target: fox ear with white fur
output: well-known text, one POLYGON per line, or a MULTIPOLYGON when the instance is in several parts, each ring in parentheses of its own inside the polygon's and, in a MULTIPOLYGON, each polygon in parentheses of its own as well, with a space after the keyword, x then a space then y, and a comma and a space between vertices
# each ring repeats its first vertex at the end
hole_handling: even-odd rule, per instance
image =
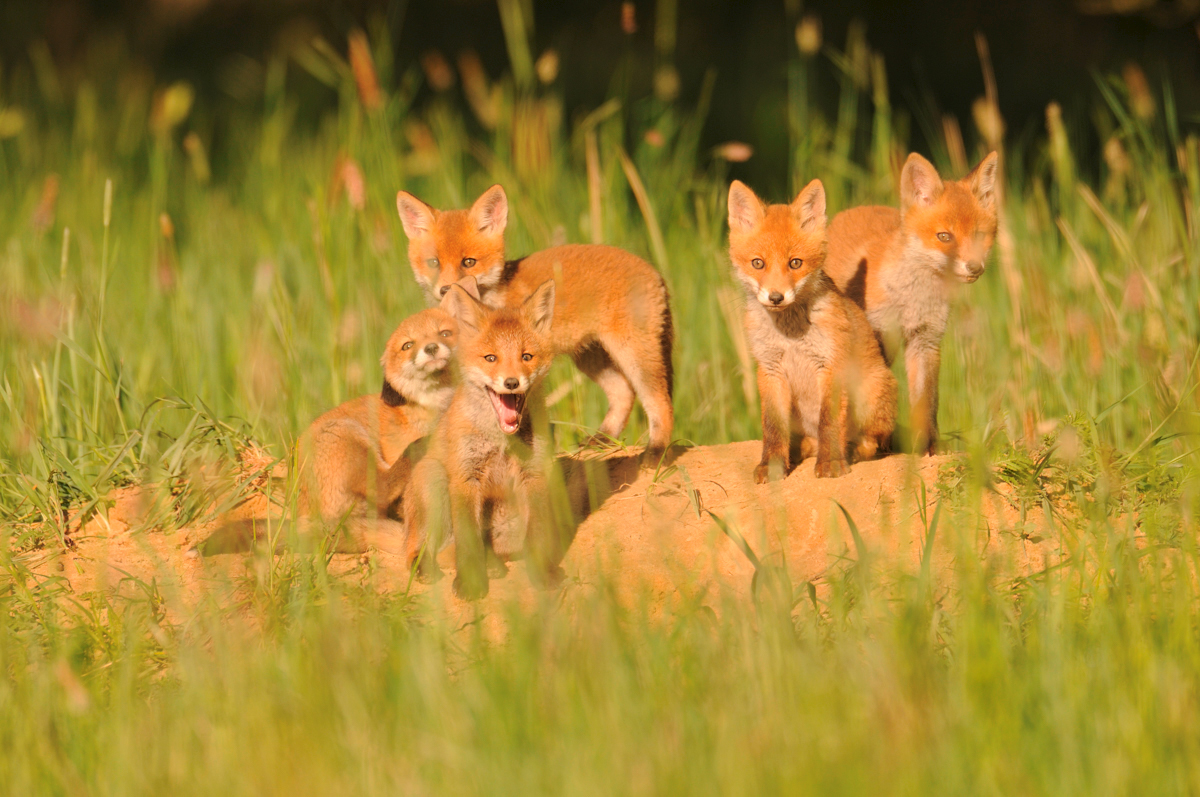
POLYGON ((827 221, 826 196, 822 182, 818 179, 814 179, 800 192, 790 206, 791 211, 797 222, 803 230, 817 232, 824 230, 827 221))
POLYGON ((522 304, 522 309, 538 333, 542 335, 548 334, 551 328, 553 320, 555 299, 555 284, 553 279, 548 279, 522 304))
POLYGON ((728 221, 731 232, 748 233, 758 226, 762 221, 765 215, 762 202, 750 188, 740 181, 734 180, 730 186, 728 197, 728 221))
POLYGON ((475 201, 469 212, 469 217, 478 231, 495 235, 503 233, 507 225, 508 204, 507 197, 503 187, 497 184, 488 189, 475 201))
POLYGON ((996 204, 996 186, 998 170, 998 156, 997 152, 990 152, 972 171, 966 178, 976 199, 986 209, 994 212, 996 204))
POLYGON ((397 209, 405 232, 410 240, 418 238, 428 233, 432 228, 434 221, 434 210, 429 206, 408 192, 399 191, 397 195, 397 209))
POLYGON ((472 275, 467 275, 457 281, 457 284, 465 290, 471 297, 477 301, 482 301, 481 294, 476 277, 472 275))
POLYGON ((454 283, 450 287, 442 301, 440 306, 455 319, 462 329, 476 331, 480 328, 482 315, 487 312, 487 308, 477 299, 460 283, 454 283))
POLYGON ((914 206, 931 206, 941 195, 944 189, 944 185, 934 166, 920 154, 914 152, 909 155, 902 169, 900 191, 902 211, 914 206))

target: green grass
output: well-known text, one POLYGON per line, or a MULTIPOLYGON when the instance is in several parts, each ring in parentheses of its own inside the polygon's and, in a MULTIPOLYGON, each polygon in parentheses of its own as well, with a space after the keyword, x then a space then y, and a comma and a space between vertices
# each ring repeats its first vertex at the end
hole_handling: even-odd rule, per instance
MULTIPOLYGON (((613 103, 579 117, 529 72, 527 4, 505 2, 505 35, 518 76, 483 87, 484 105, 467 103, 459 88, 413 103, 422 75, 399 69, 382 36, 369 32, 385 102, 365 110, 338 43, 283 52, 242 78, 240 99, 193 100, 186 86, 160 86, 113 43, 96 41, 85 72, 58 76, 44 60, 0 77, 0 520, 6 537, 0 593, 0 777, 12 793, 734 793, 817 792, 1117 794, 1200 790, 1200 657, 1196 530, 1197 360, 1200 349, 1200 145, 1195 120, 1176 119, 1168 85, 1147 98, 1118 78, 1102 77, 1088 118, 1049 118, 1048 130, 1006 150, 1005 231, 985 277, 962 292, 943 351, 941 429, 966 457, 943 475, 929 546, 957 554, 954 569, 913 568, 851 551, 811 593, 805 583, 756 605, 703 606, 687 599, 661 613, 617 602, 603 584, 508 616, 509 639, 490 642, 477 623, 451 628, 436 607, 329 575, 321 558, 283 555, 267 563, 271 578, 248 580, 246 605, 185 608, 168 584, 142 583, 139 599, 69 593, 63 580, 32 578, 27 557, 67 543, 66 513, 102 510, 113 486, 152 481, 171 488, 144 534, 203 518, 210 498, 194 477, 254 441, 281 457, 312 417, 339 401, 378 388, 380 348, 396 322, 422 305, 406 261, 393 195, 401 186, 437 206, 461 206, 496 181, 511 197, 509 254, 599 236, 652 259, 669 280, 677 329, 677 436, 702 445, 755 438, 760 426, 722 298, 734 291, 723 248, 727 163, 700 146, 707 98, 632 97, 616 78, 613 103), (1012 484, 1021 507, 1054 507, 1053 534, 1070 554, 1061 566, 1015 580, 1002 564, 1021 542, 1003 541, 996 560, 977 556, 979 498, 996 479, 1012 484), (365 201, 356 209, 333 178, 341 156, 365 174, 365 201), (335 112, 313 116, 302 101, 320 84, 339 97, 335 112), (590 217, 587 149, 595 145, 602 220, 590 217), (1094 135, 1104 144, 1104 159, 1079 163, 1071 142, 1094 135)), ((891 102, 861 34, 788 64, 793 90, 770 124, 788 124, 793 158, 779 184, 824 179, 834 212, 855 202, 895 202, 893 165, 923 129, 944 174, 984 155, 986 134, 963 122, 968 148, 932 115, 911 117, 891 102), (834 117, 823 115, 816 75, 831 71, 842 79, 834 117)), ((589 383, 572 388, 552 410, 563 447, 600 423, 604 397, 589 383)), ((565 385, 574 372, 560 362, 550 380, 565 385)), ((637 413, 625 441, 645 432, 637 413)))

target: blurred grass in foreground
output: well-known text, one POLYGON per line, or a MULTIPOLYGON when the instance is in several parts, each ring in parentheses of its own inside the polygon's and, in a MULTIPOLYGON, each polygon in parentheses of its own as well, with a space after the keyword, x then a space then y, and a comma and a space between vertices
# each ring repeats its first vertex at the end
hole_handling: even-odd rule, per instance
MULTIPOLYGON (((509 190, 511 255, 563 241, 605 240, 650 257, 669 279, 678 331, 677 434, 702 445, 756 437, 759 427, 750 363, 738 343, 736 295, 724 254, 725 174, 744 146, 699 147, 708 94, 682 99, 671 62, 674 36, 661 36, 653 96, 630 97, 618 62, 610 103, 571 117, 556 92, 553 57, 529 51, 530 3, 501 3, 514 74, 493 80, 470 55, 402 72, 378 29, 341 44, 302 40, 234 76, 242 98, 206 108, 185 84, 160 85, 114 42, 96 40, 85 72, 58 75, 47 58, 0 78, 0 511, 8 537, 0 633, 0 776, 14 793, 483 792, 487 791, 764 793, 784 790, 1098 794, 1200 789, 1195 430, 1200 281, 1200 144, 1194 121, 1176 119, 1169 85, 1151 88, 1137 69, 1099 79, 1095 108, 1085 120, 1048 106, 1045 131, 1005 149, 1004 228, 988 274, 963 292, 943 350, 941 427, 968 456, 936 542, 960 553, 953 573, 844 561, 815 602, 801 584, 786 605, 672 609, 660 614, 620 607, 602 588, 510 618, 511 638, 498 645, 418 604, 328 577, 320 559, 279 556, 245 608, 207 606, 169 622, 164 586, 145 583, 143 600, 68 594, 60 581, 31 579, 20 552, 65 545, 70 514, 100 511, 112 486, 161 481, 170 500, 146 525, 166 529, 203 516, 211 472, 252 442, 279 456, 318 411, 377 386, 379 349, 396 322, 422 305, 406 261, 393 195, 402 186, 437 206, 462 206, 494 181, 509 190), (975 555, 977 540, 950 519, 970 512, 993 477, 1015 484, 1026 507, 1052 506, 1068 564, 1015 582, 975 555), (340 95, 337 113, 303 121, 291 85, 316 79, 340 95), (1080 163, 1072 151, 1086 124, 1102 143, 1103 162, 1080 163), (418 107, 412 102, 423 79, 437 91, 418 107)), ((889 103, 884 66, 856 28, 843 47, 821 43, 811 20, 796 20, 798 48, 789 70, 790 187, 822 177, 834 212, 858 201, 894 202, 895 169, 919 124, 943 173, 957 176, 1005 138, 991 86, 968 124, 927 109, 912 117, 889 103), (816 74, 832 68, 840 81, 833 119, 819 112, 816 74)), ((561 362, 552 374, 562 447, 599 425, 604 397, 561 362)), ((627 440, 645 431, 636 413, 627 440)))

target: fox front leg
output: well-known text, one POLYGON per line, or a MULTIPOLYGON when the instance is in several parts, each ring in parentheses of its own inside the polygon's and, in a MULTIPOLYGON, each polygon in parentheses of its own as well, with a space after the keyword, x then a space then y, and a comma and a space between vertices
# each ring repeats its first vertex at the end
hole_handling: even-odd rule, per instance
POLYGON ((846 459, 846 430, 849 411, 849 396, 840 383, 828 369, 824 369, 819 378, 819 384, 821 395, 818 425, 818 435, 816 461, 814 468, 815 476, 819 478, 838 477, 850 472, 846 459))
POLYGON ((402 507, 406 530, 405 559, 419 581, 429 584, 443 577, 437 561, 437 554, 444 542, 452 536, 450 509, 447 490, 447 475, 440 463, 431 459, 422 461, 415 470, 402 500, 402 507))
POLYGON ((451 513, 455 546, 456 575, 452 585, 455 595, 464 600, 477 600, 487 596, 489 589, 489 579, 487 571, 485 547, 480 522, 479 501, 475 497, 479 490, 467 487, 451 491, 451 513))
POLYGON ((938 409, 938 388, 940 365, 940 349, 938 342, 917 338, 909 342, 905 352, 906 368, 912 419, 914 453, 932 455, 936 454, 939 436, 937 419, 938 409))
POLYGON ((550 588, 557 586, 563 580, 563 572, 560 563, 564 554, 564 541, 552 510, 552 499, 547 481, 539 476, 526 481, 518 490, 517 501, 526 532, 525 543, 527 555, 529 577, 536 586, 550 588))
POLYGON ((762 459, 754 471, 754 479, 757 484, 786 477, 791 470, 789 452, 792 397, 790 388, 782 377, 769 372, 760 365, 758 369, 758 386, 760 395, 763 435, 762 459))

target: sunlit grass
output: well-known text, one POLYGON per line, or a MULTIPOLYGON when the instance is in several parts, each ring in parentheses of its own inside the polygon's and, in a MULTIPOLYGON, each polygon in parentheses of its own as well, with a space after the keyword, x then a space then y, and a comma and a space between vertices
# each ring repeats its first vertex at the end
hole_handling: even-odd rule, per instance
MULTIPOLYGON (((267 563, 270 579, 248 577, 246 605, 183 605, 166 584, 141 584, 138 599, 71 594, 63 580, 30 574, 27 555, 67 545, 71 518, 103 510, 112 488, 141 481, 164 485, 161 505, 138 533, 158 533, 203 518, 211 500, 198 479, 252 443, 279 457, 323 408, 378 387, 380 346, 399 319, 420 307, 393 201, 401 186, 437 206, 463 206, 494 181, 505 184, 512 206, 509 254, 597 237, 652 259, 668 278, 676 322, 677 436, 701 445, 755 438, 760 426, 724 250, 727 149, 701 149, 708 95, 626 97, 576 115, 528 48, 529 3, 501 3, 516 78, 488 78, 469 57, 457 62, 458 84, 414 104, 422 74, 399 71, 382 35, 367 31, 381 100, 375 105, 338 44, 303 44, 242 75, 241 100, 197 101, 185 85, 160 86, 115 46, 97 43, 83 78, 14 72, 0 79, 0 512, 7 538, 0 633, 0 777, 12 793, 485 793, 873 792, 1054 793, 1192 792, 1200 786, 1195 496, 1200 274, 1200 142, 1193 122, 1176 119, 1169 86, 1149 88, 1136 72, 1100 79, 1091 116, 1074 120, 1049 107, 1046 133, 1005 152, 1004 229, 985 278, 962 291, 943 350, 941 429, 966 457, 941 480, 942 512, 926 521, 928 546, 956 554, 954 568, 912 568, 853 551, 818 584, 760 591, 757 605, 675 606, 654 613, 614 599, 603 584, 521 611, 502 607, 503 642, 477 624, 450 626, 436 607, 328 574, 323 558, 285 555, 267 563), (994 557, 980 557, 974 512, 994 479, 1010 483, 1021 509, 1050 508, 1065 564, 1019 579, 1004 565, 1021 541, 1004 541, 994 557), (337 111, 310 120, 299 111, 314 90, 337 94, 337 111), (1078 163, 1070 142, 1086 134, 1100 141, 1101 161, 1078 163)), ((853 202, 894 202, 895 169, 920 126, 944 175, 963 171, 1000 139, 986 99, 971 121, 907 114, 887 97, 884 69, 857 28, 848 42, 794 56, 788 105, 777 110, 791 137, 790 186, 821 176, 835 212, 853 202), (830 70, 841 79, 834 117, 822 114, 814 75, 830 70)), ((558 442, 565 449, 600 424, 604 397, 563 362, 551 374, 558 442)), ((646 431, 638 412, 624 442, 646 431)))

